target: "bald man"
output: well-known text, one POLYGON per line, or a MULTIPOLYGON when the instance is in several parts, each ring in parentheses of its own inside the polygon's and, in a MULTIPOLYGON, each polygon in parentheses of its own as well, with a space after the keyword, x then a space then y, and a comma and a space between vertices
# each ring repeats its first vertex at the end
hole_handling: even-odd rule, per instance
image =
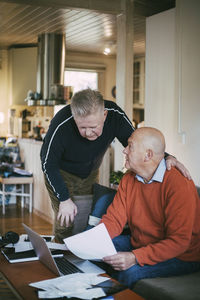
POLYGON ((164 159, 165 145, 165 140, 163 134, 157 129, 148 127, 144 127, 136 130, 128 140, 128 145, 124 150, 126 161, 125 165, 130 171, 125 174, 121 181, 116 195, 106 214, 102 219, 113 241, 117 251, 116 255, 104 257, 104 261, 111 266, 109 274, 128 287, 133 288, 135 282, 143 278, 163 277, 168 276, 185 274, 200 270, 200 201, 193 181, 187 179, 183 176, 173 167, 170 172, 166 170, 166 164, 164 159), (128 223, 131 232, 130 236, 119 236, 123 230, 126 223, 128 223))

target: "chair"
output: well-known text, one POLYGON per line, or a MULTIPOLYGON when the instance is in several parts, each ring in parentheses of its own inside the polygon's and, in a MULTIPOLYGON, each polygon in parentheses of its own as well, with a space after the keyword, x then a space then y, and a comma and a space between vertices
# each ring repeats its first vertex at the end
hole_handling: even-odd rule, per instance
POLYGON ((31 214, 32 210, 32 204, 33 184, 33 177, 28 177, 22 176, 24 177, 7 177, 9 178, 0 177, 0 182, 2 186, 2 187, 0 190, 0 195, 2 195, 2 213, 5 214, 5 201, 6 195, 20 196, 21 198, 21 206, 23 209, 25 202, 25 197, 29 199, 29 211, 31 214), (16 187, 16 189, 11 191, 7 191, 6 189, 6 185, 15 185, 16 187), (29 185, 29 191, 27 192, 26 193, 24 189, 25 185, 29 185), (17 185, 21 186, 19 187, 21 188, 17 189, 17 185))

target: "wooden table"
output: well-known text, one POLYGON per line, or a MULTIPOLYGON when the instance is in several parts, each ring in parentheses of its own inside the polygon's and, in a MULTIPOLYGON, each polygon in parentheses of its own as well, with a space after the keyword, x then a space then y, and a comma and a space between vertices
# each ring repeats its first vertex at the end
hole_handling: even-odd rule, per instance
MULTIPOLYGON (((0 271, 6 281, 14 293, 19 299, 24 300, 34 300, 38 299, 34 288, 29 286, 28 284, 31 283, 42 280, 54 278, 56 277, 52 272, 41 263, 37 261, 18 263, 14 263, 12 264, 8 262, 2 254, 0 254, 0 271)), ((113 295, 115 300, 143 300, 143 298, 138 295, 127 288, 126 290, 125 290, 113 295)))

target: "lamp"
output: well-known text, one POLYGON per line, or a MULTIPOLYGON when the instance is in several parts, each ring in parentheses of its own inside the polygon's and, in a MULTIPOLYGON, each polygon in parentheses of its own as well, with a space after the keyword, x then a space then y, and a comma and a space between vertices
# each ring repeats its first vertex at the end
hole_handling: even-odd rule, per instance
POLYGON ((107 55, 113 53, 115 49, 115 43, 112 41, 108 41, 110 42, 107 42, 103 52, 103 54, 107 55))
POLYGON ((111 52, 110 48, 107 47, 105 48, 103 53, 106 55, 107 55, 111 52))

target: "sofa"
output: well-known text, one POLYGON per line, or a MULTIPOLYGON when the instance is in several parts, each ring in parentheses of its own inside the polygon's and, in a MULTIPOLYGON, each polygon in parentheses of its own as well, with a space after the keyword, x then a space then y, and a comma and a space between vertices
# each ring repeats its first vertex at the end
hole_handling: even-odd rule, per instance
MULTIPOLYGON (((132 290, 147 300, 196 300, 200 299, 200 271, 187 275, 177 276, 161 278, 145 279, 139 280, 132 290)), ((93 195, 77 196, 79 200, 81 196, 85 201, 89 201, 89 208, 84 212, 84 216, 80 214, 75 222, 75 223, 79 224, 78 218, 81 218, 83 221, 81 227, 77 224, 75 228, 79 230, 76 233, 92 228, 95 224, 93 217, 96 218, 96 222, 98 223, 98 221, 105 212, 107 208, 112 201, 116 193, 116 190, 103 186, 99 184, 94 184, 93 195), (92 214, 92 223, 90 223, 90 217, 92 214)), ((126 225, 122 234, 127 234, 129 230, 126 225)), ((200 197, 200 188, 198 187, 197 189, 200 197)), ((81 201, 78 201, 82 206, 81 201)))

